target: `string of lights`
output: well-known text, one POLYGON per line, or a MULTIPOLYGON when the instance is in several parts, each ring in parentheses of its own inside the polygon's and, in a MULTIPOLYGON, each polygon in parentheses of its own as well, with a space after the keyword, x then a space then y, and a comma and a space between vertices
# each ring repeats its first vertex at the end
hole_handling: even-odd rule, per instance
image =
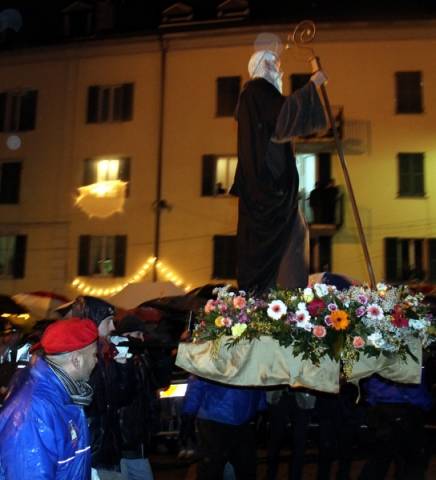
POLYGON ((124 281, 110 286, 97 286, 84 281, 77 277, 72 281, 71 286, 83 294, 100 297, 111 297, 122 291, 129 285, 133 283, 137 283, 143 280, 154 264, 156 264, 156 268, 159 273, 165 280, 170 281, 177 286, 182 288, 187 292, 192 289, 192 285, 187 283, 174 271, 170 267, 160 260, 157 261, 156 257, 149 257, 147 260, 134 274, 124 281))

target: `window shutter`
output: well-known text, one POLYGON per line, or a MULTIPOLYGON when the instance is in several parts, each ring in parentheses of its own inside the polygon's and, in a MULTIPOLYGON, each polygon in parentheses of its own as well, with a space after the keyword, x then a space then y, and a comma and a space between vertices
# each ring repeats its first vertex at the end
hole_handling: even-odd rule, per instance
POLYGON ((127 83, 122 85, 122 120, 127 121, 132 120, 133 116, 133 109, 134 91, 134 87, 133 83, 127 83))
POLYGON ((24 278, 25 274, 26 249, 27 243, 27 235, 17 235, 15 243, 15 251, 13 269, 13 278, 24 278))
POLYGON ((8 162, 1 165, 0 186, 0 203, 7 204, 15 204, 19 203, 21 168, 22 166, 20 162, 8 162))
POLYGON ((236 235, 217 235, 213 237, 214 257, 213 273, 212 274, 213 278, 221 279, 236 278, 237 253, 236 235))
POLYGON ((424 189, 424 155, 420 153, 416 153, 418 154, 414 154, 414 158, 413 160, 414 164, 413 175, 413 191, 415 195, 422 196, 425 194, 424 189))
POLYGON ((99 90, 100 90, 99 86, 91 86, 88 87, 87 110, 87 123, 98 123, 98 110, 99 90))
POLYGON ((21 103, 19 123, 19 131, 27 131, 35 129, 36 121, 37 103, 38 93, 35 89, 31 91, 27 92, 21 96, 21 103))
POLYGON ((326 184, 330 180, 331 176, 331 154, 326 152, 322 153, 319 153, 317 159, 318 172, 317 176, 317 180, 322 183, 326 184))
POLYGON ((318 242, 319 240, 319 263, 320 271, 332 271, 332 256, 331 237, 325 236, 320 236, 318 242))
POLYGON ((120 160, 120 162, 119 179, 123 181, 128 183, 126 187, 126 197, 128 197, 130 193, 130 158, 126 157, 125 157, 120 160))
POLYGON ((422 196, 425 194, 424 189, 424 153, 399 153, 398 156, 399 182, 399 196, 422 196))
POLYGON ((211 155, 207 154, 202 156, 202 196, 213 196, 215 192, 216 174, 216 159, 215 155, 211 155))
POLYGON ((398 280, 398 276, 397 269, 398 271, 397 258, 397 252, 398 238, 385 238, 385 281, 394 281, 398 280))
POLYGON ((94 172, 95 162, 91 159, 85 159, 84 162, 83 181, 83 185, 89 185, 93 183, 95 183, 96 179, 95 170, 94 172))
POLYGON ((90 252, 91 236, 89 235, 80 235, 79 238, 78 262, 78 276, 86 276, 90 274, 89 269, 90 252))
POLYGON ((428 241, 429 263, 429 271, 428 280, 432 282, 436 282, 436 239, 429 239, 428 241))
POLYGON ((237 104, 240 91, 241 77, 221 77, 217 78, 217 105, 216 114, 218 117, 225 116, 233 116, 237 104))
POLYGON ((127 235, 116 235, 115 238, 115 253, 114 272, 114 276, 119 277, 125 276, 126 261, 127 239, 127 235))
POLYGON ((6 109, 7 95, 4 91, 3 93, 0 93, 0 131, 3 132, 6 130, 5 125, 6 113, 6 109))
POLYGON ((396 84, 396 113, 423 113, 422 94, 422 73, 419 71, 410 71, 408 72, 396 72, 395 76, 396 84))
POLYGON ((127 182, 130 180, 130 158, 126 157, 125 157, 120 160, 119 178, 121 180, 127 182))

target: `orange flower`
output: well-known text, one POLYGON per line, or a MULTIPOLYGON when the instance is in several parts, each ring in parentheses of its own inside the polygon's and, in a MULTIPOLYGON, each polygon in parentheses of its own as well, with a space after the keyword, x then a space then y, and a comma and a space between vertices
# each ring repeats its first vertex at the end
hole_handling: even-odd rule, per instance
POLYGON ((335 330, 344 330, 348 327, 350 322, 348 316, 347 312, 346 312, 342 310, 336 310, 332 312, 331 311, 330 315, 332 326, 335 330))

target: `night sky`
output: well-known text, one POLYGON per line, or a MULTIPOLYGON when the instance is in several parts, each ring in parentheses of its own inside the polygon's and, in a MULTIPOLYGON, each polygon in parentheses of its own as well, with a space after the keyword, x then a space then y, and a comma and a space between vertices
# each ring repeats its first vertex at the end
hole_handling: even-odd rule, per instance
MULTIPOLYGON (((419 18, 436 18, 436 0, 386 0, 370 1, 316 0, 299 2, 279 0, 250 0, 250 17, 241 24, 295 23, 308 18, 318 21, 377 20, 405 20, 419 18)), ((2 43, 2 48, 8 48, 55 43, 64 40, 62 28, 63 22, 62 10, 73 2, 68 0, 0 0, 0 12, 7 8, 14 8, 19 10, 23 17, 23 27, 19 33, 8 31, 2 43)), ((156 32, 163 10, 176 2, 172 0, 113 0, 116 14, 116 23, 114 29, 105 35, 146 34, 156 32)), ((207 21, 216 18, 216 7, 224 0, 187 0, 183 3, 191 5, 195 11, 193 20, 204 22, 204 28, 207 28, 207 21)), ((94 3, 90 0, 83 3, 94 3)))

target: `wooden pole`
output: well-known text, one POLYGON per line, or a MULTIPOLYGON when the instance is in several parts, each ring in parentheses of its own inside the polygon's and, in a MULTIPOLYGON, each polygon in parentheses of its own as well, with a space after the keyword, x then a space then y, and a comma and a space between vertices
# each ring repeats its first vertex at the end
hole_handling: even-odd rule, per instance
MULTIPOLYGON (((357 228, 360 241, 363 251, 366 263, 367 270, 369 278, 370 287, 374 289, 376 286, 376 281, 367 243, 354 193, 343 150, 342 144, 336 125, 325 85, 321 84, 320 89, 328 119, 333 132, 336 147, 340 162, 343 172, 347 189, 351 204, 353 213, 357 228)), ((321 70, 320 59, 315 56, 309 60, 311 64, 312 70, 314 72, 321 70)))

